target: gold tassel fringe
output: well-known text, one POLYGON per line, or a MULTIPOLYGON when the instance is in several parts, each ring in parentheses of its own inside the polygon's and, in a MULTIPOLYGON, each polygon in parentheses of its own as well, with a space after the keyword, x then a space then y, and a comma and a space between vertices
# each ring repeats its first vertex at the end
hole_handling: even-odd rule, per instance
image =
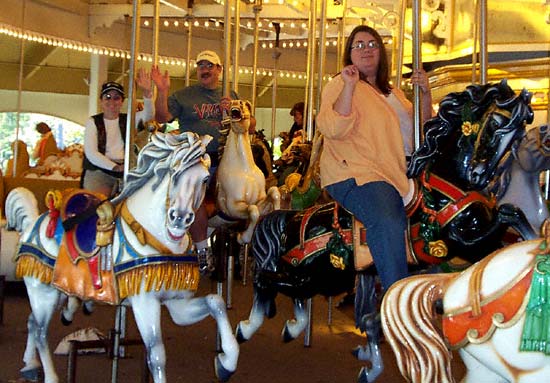
POLYGON ((16 278, 22 278, 26 276, 30 276, 35 278, 39 280, 45 284, 50 284, 52 280, 53 276, 53 269, 41 262, 31 255, 22 255, 18 257, 16 265, 16 278))
POLYGON ((119 293, 119 297, 121 300, 134 295, 140 294, 140 290, 143 283, 145 292, 165 290, 190 290, 195 291, 197 290, 200 277, 198 265, 189 263, 161 263, 143 266, 132 269, 117 275, 117 281, 119 293))

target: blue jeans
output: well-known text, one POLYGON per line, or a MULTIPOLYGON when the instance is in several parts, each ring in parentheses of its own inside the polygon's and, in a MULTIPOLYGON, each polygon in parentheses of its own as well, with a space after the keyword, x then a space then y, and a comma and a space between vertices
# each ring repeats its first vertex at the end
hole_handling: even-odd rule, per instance
POLYGON ((405 231, 407 227, 407 220, 402 198, 393 186, 383 181, 371 182, 358 186, 353 178, 327 186, 325 190, 342 206, 352 213, 366 227, 366 239, 384 290, 385 291, 396 281, 408 276, 405 242, 405 231))

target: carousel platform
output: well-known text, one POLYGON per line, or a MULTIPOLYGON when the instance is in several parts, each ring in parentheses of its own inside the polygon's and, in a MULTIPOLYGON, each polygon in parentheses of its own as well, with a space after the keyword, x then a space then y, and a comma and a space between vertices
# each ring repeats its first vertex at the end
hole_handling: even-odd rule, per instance
MULTIPOLYGON (((266 319, 263 325, 250 341, 241 345, 237 370, 229 382, 242 383, 315 383, 356 382, 358 373, 363 364, 352 356, 351 350, 360 344, 364 344, 365 340, 353 326, 353 307, 332 308, 332 324, 328 326, 328 301, 322 297, 314 298, 314 322, 310 347, 305 347, 303 336, 288 344, 282 343, 280 334, 285 320, 291 318, 292 310, 289 298, 278 296, 278 312, 274 319, 266 319)), ((167 355, 167 381, 172 383, 183 382, 203 383, 216 381, 213 366, 216 333, 214 320, 208 319, 191 326, 179 327, 172 323, 167 311, 163 308, 162 329, 167 355)), ((0 327, 0 383, 23 383, 19 376, 27 333, 26 320, 30 312, 24 285, 20 282, 7 282, 5 290, 4 313, 3 323, 0 327)), ((114 324, 115 306, 97 305, 93 314, 87 317, 81 312, 77 313, 72 326, 66 327, 61 324, 58 315, 54 316, 50 329, 50 349, 55 350, 62 338, 80 329, 93 328, 107 335, 114 324)), ((105 352, 79 356, 74 380, 80 383, 112 382, 111 361, 105 352)), ((126 349, 126 355, 118 364, 117 382, 141 382, 143 367, 143 347, 133 346, 126 349)), ((247 318, 252 301, 252 285, 243 286, 238 280, 234 285, 233 308, 227 312, 234 328, 239 321, 247 318)), ((404 382, 388 344, 382 343, 385 371, 378 381, 386 383, 404 382)), ((67 381, 68 355, 54 355, 54 362, 62 383, 67 381)), ((127 317, 127 339, 140 339, 130 308, 127 317)), ((216 290, 216 286, 209 278, 204 278, 199 288, 199 296, 216 290)), ((457 354, 453 362, 455 377, 459 382, 465 370, 457 354)))

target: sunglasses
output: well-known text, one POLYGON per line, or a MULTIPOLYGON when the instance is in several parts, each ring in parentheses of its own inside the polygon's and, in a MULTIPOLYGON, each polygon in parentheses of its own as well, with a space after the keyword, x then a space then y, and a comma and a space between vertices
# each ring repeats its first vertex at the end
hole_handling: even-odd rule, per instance
POLYGON ((105 100, 116 100, 114 101, 122 100, 122 96, 121 96, 118 94, 107 94, 102 97, 104 101, 105 100))
POLYGON ((201 69, 211 69, 216 65, 210 62, 202 62, 197 64, 197 67, 201 69))
POLYGON ((372 49, 378 49, 380 46, 378 42, 374 40, 367 41, 369 42, 359 41, 357 42, 353 45, 351 47, 352 50, 363 50, 367 48, 372 49))

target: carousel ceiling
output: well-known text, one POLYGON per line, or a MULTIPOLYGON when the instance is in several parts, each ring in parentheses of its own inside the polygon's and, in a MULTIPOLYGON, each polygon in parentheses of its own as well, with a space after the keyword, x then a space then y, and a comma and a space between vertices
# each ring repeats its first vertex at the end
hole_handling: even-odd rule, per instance
MULTIPOLYGON (((226 56, 225 62, 231 62, 231 81, 238 84, 239 93, 249 96, 252 79, 256 18, 258 22, 257 88, 258 104, 271 105, 273 84, 277 84, 277 104, 283 106, 304 96, 308 63, 308 45, 310 33, 310 14, 315 13, 318 18, 325 16, 324 36, 315 35, 325 43, 324 75, 329 76, 339 71, 338 47, 342 42, 339 36, 347 36, 356 25, 366 23, 378 29, 384 37, 393 62, 397 64, 402 8, 400 0, 367 1, 363 0, 295 0, 231 1, 229 8, 220 0, 159 0, 158 45, 154 44, 155 0, 142 0, 140 9, 139 38, 140 65, 150 66, 156 45, 160 65, 170 72, 176 87, 184 84, 188 64, 190 68, 190 79, 194 77, 194 60, 187 62, 187 57, 194 58, 198 51, 207 48, 223 53, 225 46, 225 20, 231 20, 231 42, 240 48, 236 55, 234 50, 226 56), (311 9, 312 3, 318 6, 314 13, 311 9), (239 23, 238 33, 234 26, 239 23)), ((132 39, 134 4, 132 0, 3 0, 3 11, 0 15, 0 42, 3 54, 0 60, 0 88, 29 90, 87 94, 91 65, 105 65, 111 79, 124 79, 128 72, 132 39)), ((487 34, 490 76, 529 79, 535 87, 542 88, 540 78, 547 78, 548 49, 550 38, 549 1, 535 0, 487 0, 487 34), (532 67, 524 62, 539 60, 532 67)), ((471 67, 476 25, 474 0, 421 0, 422 60, 431 74, 435 92, 446 94, 452 85, 460 87, 472 81, 471 67)), ((406 4, 403 39, 403 73, 407 72, 412 60, 412 14, 410 0, 406 4)), ((309 62, 318 69, 319 48, 316 43, 316 55, 309 62)))

